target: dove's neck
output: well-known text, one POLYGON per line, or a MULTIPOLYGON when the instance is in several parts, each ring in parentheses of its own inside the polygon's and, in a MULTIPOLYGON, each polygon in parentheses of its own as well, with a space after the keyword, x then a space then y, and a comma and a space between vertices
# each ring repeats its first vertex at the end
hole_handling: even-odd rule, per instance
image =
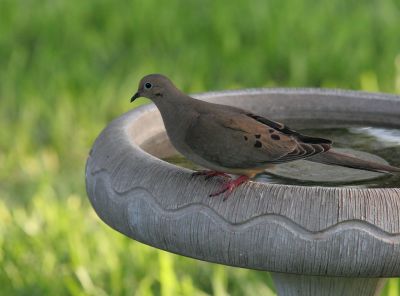
POLYGON ((196 100, 188 96, 177 96, 172 98, 168 98, 164 97, 157 100, 153 100, 160 112, 168 135, 172 144, 179 152, 184 153, 185 147, 184 140, 186 133, 186 131, 191 124, 197 113, 194 107, 196 100))

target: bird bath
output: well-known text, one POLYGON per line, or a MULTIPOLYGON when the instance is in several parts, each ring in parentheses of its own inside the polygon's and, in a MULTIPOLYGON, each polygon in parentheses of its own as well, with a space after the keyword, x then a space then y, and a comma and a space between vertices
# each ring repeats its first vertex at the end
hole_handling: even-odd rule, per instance
MULTIPOLYGON (((361 188, 364 186, 302 186, 289 184, 250 182, 240 187, 224 202, 222 198, 208 198, 209 194, 220 188, 221 179, 206 180, 201 177, 190 177, 193 171, 162 161, 175 153, 166 138, 161 118, 155 106, 151 104, 131 111, 116 119, 106 127, 96 140, 87 162, 86 173, 87 192, 93 206, 100 218, 114 229, 140 242, 178 254, 198 259, 227 265, 272 272, 278 295, 378 295, 387 277, 400 277, 400 186, 397 179, 384 188, 361 188)), ((199 99, 242 107, 263 116, 283 122, 295 129, 320 128, 336 128, 354 126, 366 126, 392 128, 400 128, 400 96, 348 91, 309 89, 257 89, 250 90, 198 94, 199 99)))

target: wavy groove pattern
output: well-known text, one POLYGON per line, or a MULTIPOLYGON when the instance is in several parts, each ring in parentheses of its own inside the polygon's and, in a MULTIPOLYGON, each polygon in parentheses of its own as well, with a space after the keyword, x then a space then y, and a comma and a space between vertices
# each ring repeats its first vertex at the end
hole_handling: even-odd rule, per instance
POLYGON ((124 192, 117 192, 110 187, 110 176, 106 170, 93 172, 94 187, 88 191, 90 196, 97 191, 96 199, 106 200, 107 208, 98 200, 94 206, 100 217, 118 230, 133 238, 150 245, 176 253, 195 258, 229 265, 280 272, 288 272, 295 264, 299 273, 346 275, 358 273, 371 276, 400 274, 400 234, 387 232, 370 223, 359 220, 343 221, 319 231, 310 231, 287 217, 277 214, 264 214, 240 223, 233 223, 222 216, 214 209, 201 203, 194 203, 171 209, 165 209, 154 195, 144 188, 139 186, 124 192), (373 253, 379 250, 381 263, 377 264, 373 257, 364 259, 362 263, 346 262, 346 253, 363 258, 369 253, 369 248, 373 253), (223 249, 227 248, 228 256, 214 254, 215 238, 223 240, 217 244, 223 249), (198 233, 193 233, 193 218, 200 226, 198 233), (391 262, 390 271, 382 270, 385 261, 391 262), (342 255, 335 257, 326 255, 337 252, 342 255), (182 233, 182 237, 176 237, 176 230, 182 233), (296 258, 299 251, 303 258, 296 258), (296 261, 305 261, 301 265, 296 261), (275 257, 269 262, 268 257, 275 257), (291 258, 286 263, 284 258, 291 258), (113 214, 107 213, 112 209, 113 214))
MULTIPOLYGON (((213 209, 201 203, 193 203, 173 209, 164 209, 157 200, 157 198, 153 195, 144 187, 134 187, 129 190, 122 193, 118 192, 108 192, 110 196, 114 194, 122 198, 127 198, 136 205, 139 200, 149 205, 156 214, 171 219, 178 220, 185 216, 189 216, 195 213, 201 213, 210 219, 224 231, 229 232, 246 232, 248 228, 267 223, 280 225, 296 235, 300 238, 306 240, 323 240, 342 231, 351 230, 356 230, 364 232, 380 240, 390 243, 400 243, 400 233, 389 233, 368 222, 360 220, 353 220, 341 221, 334 225, 318 231, 312 231, 308 230, 296 222, 285 216, 277 214, 265 214, 254 217, 246 221, 238 223, 232 223, 219 214, 213 209)), ((92 176, 100 175, 109 179, 108 173, 103 169, 92 174, 92 176)))

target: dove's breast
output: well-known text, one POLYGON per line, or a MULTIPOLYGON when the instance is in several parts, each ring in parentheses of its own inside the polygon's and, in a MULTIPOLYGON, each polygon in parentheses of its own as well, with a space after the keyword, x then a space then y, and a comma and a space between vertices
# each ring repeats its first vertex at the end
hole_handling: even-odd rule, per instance
POLYGON ((177 107, 172 110, 168 112, 161 112, 162 117, 166 131, 171 143, 178 152, 187 157, 191 153, 191 149, 185 142, 185 138, 188 130, 191 125, 198 114, 193 110, 189 110, 185 108, 181 107, 177 107))

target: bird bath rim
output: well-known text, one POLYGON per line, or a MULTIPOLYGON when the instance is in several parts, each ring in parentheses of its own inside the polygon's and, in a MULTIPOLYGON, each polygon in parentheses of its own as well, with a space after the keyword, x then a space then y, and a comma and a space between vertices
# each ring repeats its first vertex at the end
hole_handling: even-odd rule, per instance
MULTIPOLYGON (((358 277, 387 277, 400 275, 400 188, 348 188, 269 184, 253 182, 238 188, 226 202, 219 198, 209 198, 208 194, 221 185, 216 179, 206 183, 202 178, 190 178, 191 171, 165 162, 142 150, 139 146, 147 139, 158 135, 162 130, 162 122, 155 105, 146 105, 128 112, 110 123, 97 139, 89 157, 86 171, 87 191, 93 206, 100 217, 113 228, 141 242, 172 252, 207 261, 254 269, 297 274, 358 277)), ((353 112, 354 116, 349 119, 354 124, 364 122, 384 126, 400 127, 400 100, 398 96, 351 91, 310 89, 254 89, 236 91, 205 93, 194 97, 238 106, 262 115, 286 122, 314 116, 323 119, 328 113, 338 120, 353 112), (276 114, 287 114, 287 119, 270 115, 266 111, 276 114), (256 110, 268 102, 268 110, 256 110)))

